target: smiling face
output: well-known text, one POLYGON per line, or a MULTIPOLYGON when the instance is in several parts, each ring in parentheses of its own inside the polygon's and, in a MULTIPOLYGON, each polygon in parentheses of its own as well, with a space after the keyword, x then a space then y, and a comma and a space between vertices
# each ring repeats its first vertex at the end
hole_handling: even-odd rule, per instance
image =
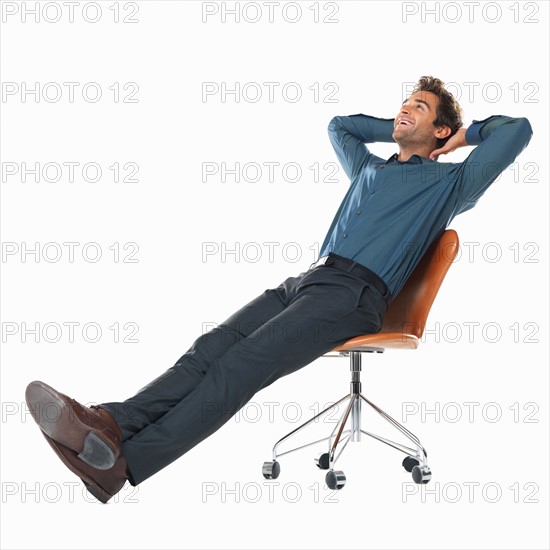
POLYGON ((439 99, 436 95, 430 92, 420 91, 413 94, 404 101, 394 121, 394 130, 392 136, 402 149, 414 147, 424 149, 434 146, 436 140, 445 134, 444 127, 439 128, 434 126, 433 123, 437 118, 437 113, 436 111, 439 99))

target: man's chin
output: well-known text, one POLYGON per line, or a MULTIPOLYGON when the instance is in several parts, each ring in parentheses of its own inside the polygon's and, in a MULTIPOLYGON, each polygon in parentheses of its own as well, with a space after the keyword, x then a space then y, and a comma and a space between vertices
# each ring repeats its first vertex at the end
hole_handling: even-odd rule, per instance
POLYGON ((419 143, 419 139, 407 134, 403 132, 397 131, 393 131, 392 137, 397 144, 403 148, 420 147, 423 143, 419 143))
POLYGON ((398 132, 394 132, 392 135, 392 137, 397 144, 401 146, 404 146, 408 144, 408 140, 398 132))

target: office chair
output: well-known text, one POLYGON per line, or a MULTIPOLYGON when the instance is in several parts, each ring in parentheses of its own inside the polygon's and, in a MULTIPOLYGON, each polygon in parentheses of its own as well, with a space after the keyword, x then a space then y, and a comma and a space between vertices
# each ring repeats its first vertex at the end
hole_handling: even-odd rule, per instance
POLYGON ((266 479, 276 479, 279 475, 281 468, 276 458, 328 439, 328 452, 321 454, 315 461, 319 469, 328 470, 325 480, 329 489, 341 489, 347 480, 343 472, 334 470, 334 465, 349 441, 359 442, 363 433, 406 454, 402 464, 406 471, 412 473, 414 482, 425 484, 431 479, 431 471, 427 463, 427 453, 418 438, 393 418, 361 394, 361 359, 363 353, 382 353, 387 349, 416 349, 423 334, 428 314, 445 276, 458 253, 459 245, 457 232, 451 229, 445 231, 427 250, 398 295, 390 304, 384 318, 380 332, 352 338, 324 355, 328 357, 350 357, 351 382, 349 393, 279 440, 273 448, 273 460, 263 463, 262 472, 266 479), (350 401, 330 436, 278 454, 277 448, 289 438, 339 405, 350 401), (416 448, 409 447, 361 429, 361 402, 366 403, 412 442, 416 448), (343 430, 351 415, 351 429, 343 430), (340 443, 342 448, 335 454, 340 443))

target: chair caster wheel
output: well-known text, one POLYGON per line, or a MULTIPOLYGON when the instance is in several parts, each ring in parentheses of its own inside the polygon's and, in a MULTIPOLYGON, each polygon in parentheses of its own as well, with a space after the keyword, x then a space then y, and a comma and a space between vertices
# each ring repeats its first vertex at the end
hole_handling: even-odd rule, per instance
POLYGON ((412 476, 415 483, 420 484, 425 484, 429 482, 431 478, 431 472, 430 468, 426 466, 422 467, 417 465, 412 468, 412 476))
POLYGON ((419 465, 419 461, 411 456, 408 456, 403 460, 402 465, 406 471, 410 473, 413 469, 414 467, 419 465))
POLYGON ((319 469, 326 470, 328 470, 330 465, 329 457, 329 453, 324 453, 314 460, 319 469))
POLYGON ((338 490, 344 487, 346 481, 346 477, 342 471, 337 471, 331 470, 326 474, 325 481, 329 489, 334 490, 338 490))
POLYGON ((262 473, 265 479, 275 479, 279 477, 280 471, 280 464, 276 461, 270 461, 268 462, 264 462, 262 469, 262 473))

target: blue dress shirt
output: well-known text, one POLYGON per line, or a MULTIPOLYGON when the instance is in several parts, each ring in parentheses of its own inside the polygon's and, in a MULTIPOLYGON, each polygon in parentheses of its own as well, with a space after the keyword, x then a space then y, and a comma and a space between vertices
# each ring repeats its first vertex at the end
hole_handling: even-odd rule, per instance
POLYGON ((328 128, 329 137, 339 160, 351 183, 338 209, 319 252, 319 258, 331 252, 351 259, 371 269, 387 284, 394 299, 431 243, 440 236, 456 215, 471 209, 499 174, 509 166, 528 144, 532 135, 532 127, 527 119, 495 115, 479 121, 475 120, 467 129, 465 137, 468 144, 477 146, 462 163, 443 163, 414 154, 405 162, 397 161, 397 152, 386 160, 374 155, 364 144, 378 142, 393 142, 394 119, 385 119, 359 114, 347 116, 336 116, 330 122, 328 128))

